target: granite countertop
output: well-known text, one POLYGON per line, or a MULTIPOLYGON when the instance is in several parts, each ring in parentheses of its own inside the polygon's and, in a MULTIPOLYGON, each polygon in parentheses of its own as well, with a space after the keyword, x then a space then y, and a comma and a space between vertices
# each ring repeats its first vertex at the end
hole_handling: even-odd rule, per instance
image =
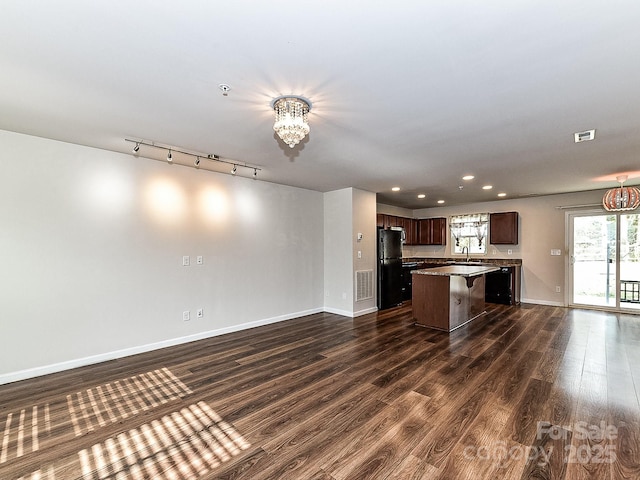
POLYGON ((414 270, 410 273, 421 275, 446 276, 453 276, 472 277, 499 270, 499 266, 495 266, 481 265, 477 266, 467 265, 450 265, 448 266, 444 266, 425 269, 414 270))
MULTIPOLYGON (((420 263, 439 264, 446 265, 452 262, 465 262, 465 257, 440 257, 436 258, 422 257, 405 257, 401 260, 405 263, 420 263)), ((518 258, 493 258, 471 257, 471 262, 477 262, 482 265, 486 264, 490 264, 498 266, 522 266, 522 259, 518 258)))

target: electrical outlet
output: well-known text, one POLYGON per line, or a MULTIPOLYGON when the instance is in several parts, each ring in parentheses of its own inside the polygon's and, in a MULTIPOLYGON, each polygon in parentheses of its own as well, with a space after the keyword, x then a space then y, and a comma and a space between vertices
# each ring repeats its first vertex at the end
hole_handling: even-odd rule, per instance
POLYGON ((357 258, 360 259, 362 258, 362 251, 358 250, 360 251, 357 251, 357 258))
POLYGON ((560 286, 556 286, 556 293, 561 293, 561 288, 560 286))
POLYGON ((189 266, 190 264, 190 257, 188 256, 183 256, 182 259, 182 265, 185 266, 189 266))
POLYGON ((190 319, 190 312, 188 311, 183 311, 183 321, 189 321, 190 319))
POLYGON ((203 263, 203 256, 199 255, 201 256, 197 256, 197 265, 202 265, 203 263))
POLYGON ((203 312, 203 308, 199 308, 197 311, 197 318, 203 318, 204 313, 203 312))

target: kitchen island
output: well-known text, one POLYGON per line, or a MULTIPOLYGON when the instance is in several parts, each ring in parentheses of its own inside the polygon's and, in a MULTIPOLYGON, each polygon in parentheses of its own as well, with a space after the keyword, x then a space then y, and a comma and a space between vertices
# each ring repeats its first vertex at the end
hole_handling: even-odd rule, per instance
POLYGON ((433 268, 414 270, 412 274, 412 301, 413 317, 417 325, 443 330, 449 332, 459 327, 485 313, 485 274, 500 269, 493 265, 448 265, 433 268))

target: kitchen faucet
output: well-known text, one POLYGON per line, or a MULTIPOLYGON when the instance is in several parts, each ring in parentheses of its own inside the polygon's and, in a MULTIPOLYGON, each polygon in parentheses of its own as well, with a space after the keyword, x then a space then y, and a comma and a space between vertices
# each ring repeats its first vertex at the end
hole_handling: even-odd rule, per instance
POLYGON ((466 252, 466 262, 468 262, 470 261, 469 254, 469 250, 468 246, 464 246, 462 249, 462 254, 465 254, 465 250, 466 252))

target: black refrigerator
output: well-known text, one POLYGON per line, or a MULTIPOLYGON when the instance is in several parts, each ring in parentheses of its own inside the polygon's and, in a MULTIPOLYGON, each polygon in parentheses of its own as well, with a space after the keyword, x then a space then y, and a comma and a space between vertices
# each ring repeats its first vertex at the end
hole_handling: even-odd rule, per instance
POLYGON ((378 309, 384 309, 396 306, 402 303, 402 254, 401 231, 393 230, 378 229, 378 244, 377 248, 378 254, 378 294, 377 299, 378 305, 378 309))

